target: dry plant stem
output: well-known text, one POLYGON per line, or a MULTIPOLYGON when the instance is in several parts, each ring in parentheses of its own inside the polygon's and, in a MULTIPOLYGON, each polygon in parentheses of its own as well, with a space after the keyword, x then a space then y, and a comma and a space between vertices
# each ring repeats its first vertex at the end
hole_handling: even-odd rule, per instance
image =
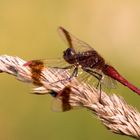
MULTIPOLYGON (((118 96, 114 94, 110 96, 103 92, 102 93, 102 97, 100 103, 99 100, 99 93, 95 88, 88 85, 84 83, 79 82, 74 78, 69 82, 64 81, 60 82, 54 82, 68 77, 69 77, 69 72, 66 70, 59 69, 59 70, 52 68, 44 68, 42 75, 41 81, 44 85, 41 87, 37 87, 33 89, 33 92, 38 92, 36 93, 43 94, 48 92, 51 90, 58 92, 64 88, 65 86, 70 85, 72 91, 70 97, 70 103, 72 107, 78 106, 86 108, 92 111, 92 113, 96 114, 97 116, 108 129, 115 133, 116 133, 129 136, 138 139, 140 139, 140 113, 135 109, 131 106, 126 103, 123 98, 118 96)), ((19 80, 24 82, 28 82, 32 83, 31 73, 30 68, 26 66, 26 67, 22 65, 27 62, 17 57, 10 56, 6 55, 2 55, 1 57, 0 55, 0 72, 5 72, 9 74, 13 75, 19 80)))

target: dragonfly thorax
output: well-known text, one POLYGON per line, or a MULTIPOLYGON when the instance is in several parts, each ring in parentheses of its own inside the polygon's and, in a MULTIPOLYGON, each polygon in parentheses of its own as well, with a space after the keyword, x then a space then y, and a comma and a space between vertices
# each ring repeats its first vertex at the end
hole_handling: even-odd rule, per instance
POLYGON ((75 51, 71 48, 69 48, 65 50, 63 56, 63 57, 65 60, 66 61, 70 64, 73 64, 77 66, 79 65, 84 68, 86 67, 90 68, 101 69, 104 67, 105 63, 103 58, 95 51, 90 51, 75 53, 75 51))
POLYGON ((87 67, 86 68, 101 69, 102 69, 102 68, 105 64, 105 62, 103 58, 95 51, 85 51, 87 52, 82 52, 77 54, 76 59, 80 66, 81 65, 83 68, 87 67))

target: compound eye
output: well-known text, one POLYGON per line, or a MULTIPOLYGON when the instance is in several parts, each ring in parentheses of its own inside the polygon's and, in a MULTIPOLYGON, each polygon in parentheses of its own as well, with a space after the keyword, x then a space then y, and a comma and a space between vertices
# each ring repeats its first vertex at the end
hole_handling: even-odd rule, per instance
POLYGON ((70 48, 68 48, 68 54, 69 56, 73 56, 74 54, 73 50, 70 48))
POLYGON ((72 53, 70 47, 67 51, 67 55, 70 56, 71 56, 72 53))
POLYGON ((74 55, 73 50, 72 52, 71 48, 69 48, 65 51, 64 52, 64 56, 70 57, 74 55))

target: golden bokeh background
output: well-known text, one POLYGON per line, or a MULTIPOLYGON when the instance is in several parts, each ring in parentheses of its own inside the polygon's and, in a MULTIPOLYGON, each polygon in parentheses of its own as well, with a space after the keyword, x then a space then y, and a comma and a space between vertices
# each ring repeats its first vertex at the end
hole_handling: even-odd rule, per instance
MULTIPOLYGON (((106 60, 110 64, 111 64, 130 81, 139 87, 140 87, 139 70, 140 72, 140 0, 131 1, 133 0, 82 0, 84 1, 76 0, 63 0, 59 1, 55 0, 26 0, 22 1, 14 0, 0 0, 0 49, 1 55, 6 54, 20 57, 26 60, 45 58, 53 58, 62 57, 62 53, 66 46, 60 38, 57 32, 58 26, 62 26, 71 32, 76 36, 92 45, 106 60)), ((52 98, 48 96, 37 96, 30 94, 31 85, 25 84, 18 81, 13 77, 6 74, 0 74, 0 81, 1 92, 0 99, 0 133, 1 131, 0 139, 5 140, 84 140, 102 139, 125 140, 132 139, 127 137, 113 134, 104 127, 98 119, 88 111, 81 109, 63 113, 52 112, 51 109, 52 98)), ((118 85, 118 89, 112 91, 124 97, 127 102, 140 110, 140 97, 123 86, 118 85)))

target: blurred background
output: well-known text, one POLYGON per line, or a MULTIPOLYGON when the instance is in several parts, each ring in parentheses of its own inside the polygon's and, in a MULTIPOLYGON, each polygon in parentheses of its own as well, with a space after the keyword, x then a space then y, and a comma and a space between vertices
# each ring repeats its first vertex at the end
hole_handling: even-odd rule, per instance
MULTIPOLYGON (((59 1, 55 0, 26 0, 22 1, 16 0, 0 0, 0 49, 1 55, 5 54, 9 55, 18 56, 26 60, 45 58, 55 58, 62 57, 62 53, 67 47, 63 42, 57 32, 57 27, 62 26, 82 40, 85 41, 91 45, 106 59, 107 63, 112 64, 120 73, 137 86, 140 87, 139 70, 140 72, 140 0, 131 1, 133 0, 76 0, 63 0, 59 1)), ((88 111, 83 109, 75 110, 64 113, 58 113, 51 111, 52 98, 48 96, 37 96, 30 94, 32 86, 18 81, 13 77, 6 74, 0 74, 0 81, 1 92, 0 97, 0 133, 1 131, 0 139, 5 140, 84 140, 102 139, 125 140, 132 139, 127 137, 113 134, 105 128, 97 118, 88 111)), ((118 87, 114 92, 124 97, 127 102, 140 110, 140 97, 125 87, 118 84, 118 87)))

